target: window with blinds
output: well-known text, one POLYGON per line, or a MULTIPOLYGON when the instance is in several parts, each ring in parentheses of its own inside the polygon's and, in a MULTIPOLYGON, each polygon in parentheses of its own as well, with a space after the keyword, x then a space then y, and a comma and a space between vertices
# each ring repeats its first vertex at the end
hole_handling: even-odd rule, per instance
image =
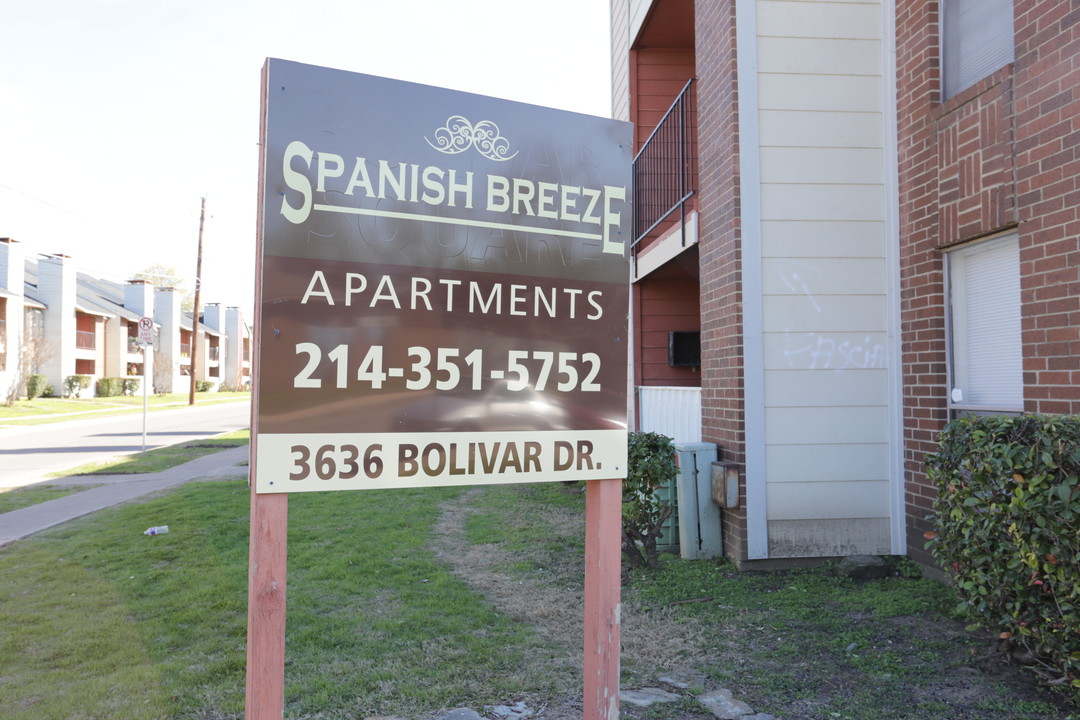
POLYGON ((947 255, 950 299, 951 381, 950 404, 954 409, 986 410, 1015 412, 1023 410, 1023 381, 1020 306, 1019 245, 1016 233, 950 251, 947 255))
POLYGON ((940 0, 942 5, 942 33, 941 37, 944 99, 951 97, 1014 60, 1014 19, 1013 0, 940 0))

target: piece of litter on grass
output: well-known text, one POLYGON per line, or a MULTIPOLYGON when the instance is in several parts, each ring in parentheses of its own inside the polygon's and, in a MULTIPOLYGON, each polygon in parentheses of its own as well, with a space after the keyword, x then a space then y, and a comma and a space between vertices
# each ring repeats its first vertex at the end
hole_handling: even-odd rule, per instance
POLYGON ((853 650, 857 647, 857 643, 854 643, 854 642, 847 646, 846 650, 847 652, 851 652, 853 650))

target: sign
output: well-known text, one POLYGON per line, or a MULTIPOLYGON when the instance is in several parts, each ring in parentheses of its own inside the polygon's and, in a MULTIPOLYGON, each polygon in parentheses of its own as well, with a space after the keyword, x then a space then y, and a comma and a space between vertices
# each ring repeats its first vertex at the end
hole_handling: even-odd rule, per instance
POLYGON ((140 346, 149 346, 153 345, 154 339, 154 322, 151 317, 143 316, 138 320, 138 333, 137 344, 140 346))
POLYGON ((631 132, 626 123, 398 81, 277 60, 268 61, 258 288, 256 395, 256 493, 615 478, 626 477, 626 456, 631 132))

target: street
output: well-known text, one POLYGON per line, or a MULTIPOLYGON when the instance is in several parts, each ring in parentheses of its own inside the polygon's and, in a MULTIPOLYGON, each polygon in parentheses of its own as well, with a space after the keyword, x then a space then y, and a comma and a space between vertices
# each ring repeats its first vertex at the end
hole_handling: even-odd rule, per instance
MULTIPOLYGON (((0 489, 15 487, 46 481, 49 475, 95 461, 102 461, 116 456, 140 452, 142 448, 143 412, 136 412, 110 417, 77 420, 24 427, 0 429, 0 489)), ((146 449, 151 449, 246 428, 250 426, 250 402, 238 401, 203 405, 186 406, 173 410, 161 410, 148 413, 146 424, 146 449)))

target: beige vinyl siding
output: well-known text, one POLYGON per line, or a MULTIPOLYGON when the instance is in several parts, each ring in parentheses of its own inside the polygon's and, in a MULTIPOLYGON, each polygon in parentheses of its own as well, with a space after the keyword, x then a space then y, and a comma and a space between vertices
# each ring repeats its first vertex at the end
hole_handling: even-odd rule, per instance
POLYGON ((629 36, 631 43, 637 38, 653 3, 653 0, 625 0, 628 4, 629 36))
POLYGON ((794 147, 816 147, 881 148, 883 141, 882 119, 880 113, 860 113, 813 110, 809 111, 793 110, 774 110, 762 109, 760 113, 760 140, 763 147, 775 146, 794 147))
POLYGON ((612 103, 612 119, 625 121, 629 120, 630 106, 630 85, 629 58, 630 41, 629 18, 629 0, 612 0, 611 5, 612 103))
MULTIPOLYGON (((885 368, 887 336, 885 332, 823 332, 789 329, 778 332, 766 333, 764 337, 765 371, 774 370, 816 370, 881 369, 885 368)), ((806 378, 816 382, 826 374, 819 373, 806 378)), ((774 403, 780 401, 773 394, 774 403)))
MULTIPOLYGON (((763 257, 796 258, 805 257, 878 258, 883 257, 885 249, 885 237, 881 231, 879 222, 821 221, 812 223, 773 220, 761 223, 761 251, 763 257)), ((763 147, 763 153, 771 149, 763 147)))
POLYGON ((769 557, 807 557, 890 550, 891 485, 885 232, 884 121, 882 110, 882 8, 879 2, 834 2, 803 0, 758 0, 757 29, 761 242, 762 326, 766 491, 769 557))

